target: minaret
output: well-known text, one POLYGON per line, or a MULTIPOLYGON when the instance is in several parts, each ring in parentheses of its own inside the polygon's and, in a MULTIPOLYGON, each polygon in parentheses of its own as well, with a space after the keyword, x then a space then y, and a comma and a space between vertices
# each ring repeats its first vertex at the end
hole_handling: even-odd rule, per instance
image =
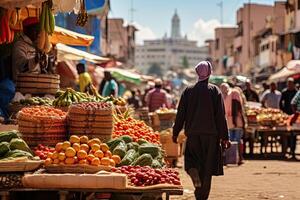
POLYGON ((174 39, 176 39, 181 38, 180 29, 180 21, 179 17, 177 13, 177 9, 176 9, 174 14, 172 18, 171 34, 171 38, 174 39))

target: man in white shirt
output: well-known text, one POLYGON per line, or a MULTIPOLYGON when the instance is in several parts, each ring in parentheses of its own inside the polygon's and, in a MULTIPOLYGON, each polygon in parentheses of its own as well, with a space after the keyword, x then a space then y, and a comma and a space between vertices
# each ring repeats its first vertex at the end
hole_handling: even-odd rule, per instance
POLYGON ((267 108, 274 108, 279 109, 280 107, 281 92, 278 91, 277 88, 276 84, 273 81, 270 85, 270 89, 264 92, 264 93, 261 100, 263 106, 267 108))

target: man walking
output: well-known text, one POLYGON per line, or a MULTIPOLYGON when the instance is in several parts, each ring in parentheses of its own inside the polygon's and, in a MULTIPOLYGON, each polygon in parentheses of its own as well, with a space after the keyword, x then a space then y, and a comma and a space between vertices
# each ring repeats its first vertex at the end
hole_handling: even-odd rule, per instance
POLYGON ((259 102, 259 98, 258 95, 255 90, 252 89, 252 85, 250 80, 247 80, 245 85, 246 87, 246 88, 243 92, 247 100, 247 101, 258 102, 259 102))
POLYGON ((267 108, 275 108, 279 109, 280 100, 281 98, 281 94, 277 89, 277 87, 275 83, 273 81, 270 85, 270 89, 265 91, 262 96, 262 105, 267 108))
POLYGON ((149 91, 145 99, 150 112, 153 112, 160 108, 164 107, 168 107, 167 97, 167 93, 162 88, 162 80, 158 79, 156 79, 155 82, 155 88, 149 91))
POLYGON ((283 90, 282 95, 280 101, 280 109, 285 113, 289 115, 293 114, 292 105, 291 107, 291 102, 297 92, 294 82, 294 80, 293 78, 289 78, 287 82, 287 88, 283 90))
POLYGON ((211 185, 211 180, 213 175, 223 175, 223 166, 221 144, 227 149, 230 145, 228 135, 228 131, 223 100, 220 90, 216 86, 207 83, 212 71, 212 67, 210 63, 206 61, 201 61, 195 68, 199 78, 197 83, 193 86, 186 89, 183 93, 178 107, 178 111, 173 129, 173 142, 177 143, 177 138, 180 131, 184 128, 187 137, 185 155, 185 169, 192 179, 195 189, 195 196, 197 200, 206 200, 209 196, 211 185))

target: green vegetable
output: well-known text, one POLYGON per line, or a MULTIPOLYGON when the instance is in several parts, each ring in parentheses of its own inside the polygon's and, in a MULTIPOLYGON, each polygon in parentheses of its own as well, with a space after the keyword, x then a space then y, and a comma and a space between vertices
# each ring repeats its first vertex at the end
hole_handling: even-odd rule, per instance
POLYGON ((160 162, 158 160, 154 159, 151 166, 153 168, 162 168, 162 166, 160 162))
POLYGON ((151 166, 153 161, 152 156, 149 154, 144 154, 140 156, 131 164, 134 166, 151 166))
POLYGON ((16 150, 16 149, 28 152, 33 155, 33 154, 31 150, 28 146, 25 141, 19 138, 13 138, 10 142, 10 149, 12 150, 16 150))
POLYGON ((17 149, 10 151, 6 153, 4 157, 1 158, 11 158, 24 157, 33 158, 32 154, 31 154, 28 152, 17 149))
POLYGON ((0 142, 9 142, 14 138, 19 138, 18 133, 17 131, 13 130, 14 131, 2 132, 0 134, 0 142))
POLYGON ((122 139, 125 143, 129 143, 133 141, 131 137, 127 135, 124 135, 119 138, 122 139))
POLYGON ((124 157, 121 161, 120 166, 129 165, 138 157, 138 153, 133 149, 129 149, 131 150, 127 151, 126 155, 124 157))
POLYGON ((149 142, 144 139, 139 139, 137 143, 140 145, 145 144, 143 143, 147 143, 149 142))
POLYGON ((114 149, 122 142, 124 141, 118 138, 115 139, 112 139, 107 142, 107 144, 109 147, 111 152, 113 152, 114 149))
POLYGON ((6 153, 10 151, 9 144, 8 142, 1 142, 0 145, 0 157, 4 156, 6 153))
POLYGON ((132 143, 128 143, 127 145, 126 143, 127 149, 128 150, 134 149, 134 147, 132 143))
POLYGON ((139 154, 141 155, 146 153, 151 155, 154 158, 158 156, 160 151, 162 150, 157 146, 149 143, 146 144, 145 142, 144 144, 140 145, 138 149, 139 154))
POLYGON ((140 145, 136 142, 133 142, 131 143, 136 151, 138 151, 138 149, 140 145))
POLYGON ((115 149, 114 147, 113 154, 115 155, 119 155, 121 159, 122 158, 125 156, 127 150, 126 143, 123 141, 121 141, 116 147, 115 149))

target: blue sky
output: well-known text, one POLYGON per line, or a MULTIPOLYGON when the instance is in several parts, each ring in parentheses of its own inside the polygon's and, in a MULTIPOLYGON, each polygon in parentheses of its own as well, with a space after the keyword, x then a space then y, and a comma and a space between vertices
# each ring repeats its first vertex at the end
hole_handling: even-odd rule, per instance
MULTIPOLYGON (((217 5, 220 0, 111 0, 111 10, 110 17, 119 17, 123 18, 127 21, 130 21, 130 15, 131 1, 133 1, 133 6, 136 11, 134 13, 134 22, 140 31, 137 34, 137 42, 141 43, 143 39, 148 39, 159 38, 163 36, 165 32, 170 33, 171 22, 170 21, 175 9, 177 9, 181 22, 181 30, 183 34, 187 34, 189 38, 197 40, 201 45, 206 38, 213 37, 213 31, 216 26, 220 26, 220 9, 217 5)), ((236 10, 249 0, 223 0, 224 14, 224 24, 228 25, 230 24, 235 25, 236 10)), ((250 0, 253 2, 263 4, 273 4, 275 0, 250 0)))

